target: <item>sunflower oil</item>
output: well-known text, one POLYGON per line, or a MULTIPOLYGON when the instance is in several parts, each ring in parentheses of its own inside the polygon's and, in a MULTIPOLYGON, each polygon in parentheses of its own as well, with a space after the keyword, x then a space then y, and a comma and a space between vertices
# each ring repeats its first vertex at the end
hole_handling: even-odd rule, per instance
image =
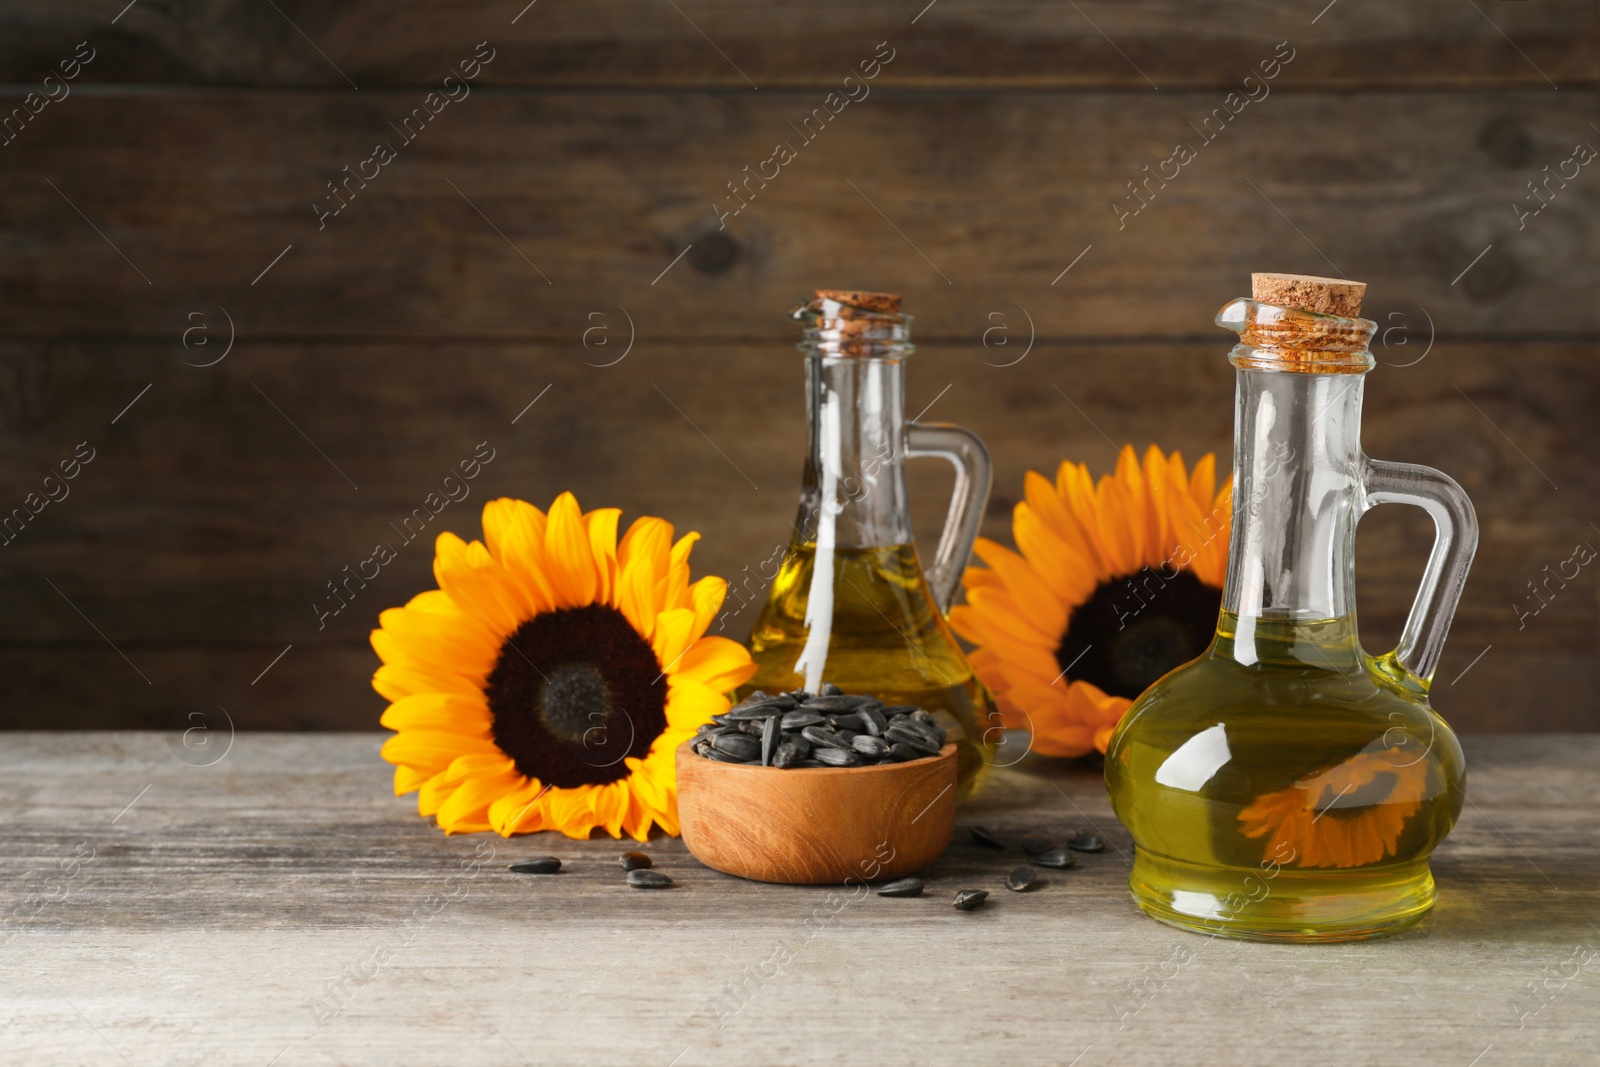
POLYGON ((1465 763, 1453 733, 1429 706, 1420 683, 1390 656, 1373 658, 1360 649, 1353 616, 1313 621, 1236 615, 1224 610, 1212 645, 1202 657, 1160 679, 1124 718, 1111 742, 1105 772, 1113 806, 1137 843, 1130 887, 1140 908, 1161 921, 1203 932, 1257 940, 1349 940, 1373 936, 1414 923, 1430 908, 1436 895, 1427 857, 1450 830, 1462 806, 1465 763))
MULTIPOLYGON (((835 549, 822 557, 831 568, 831 581, 818 573, 818 552, 814 540, 792 543, 750 636, 750 650, 759 670, 740 691, 741 697, 758 688, 772 693, 807 687, 805 664, 821 658, 821 677, 849 692, 873 693, 887 703, 916 705, 935 715, 957 746, 959 796, 969 795, 992 747, 984 739, 994 713, 991 697, 976 677, 938 609, 912 544, 835 549), (828 591, 832 605, 811 603, 816 587, 828 591)), ((998 738, 997 728, 987 740, 998 738)))

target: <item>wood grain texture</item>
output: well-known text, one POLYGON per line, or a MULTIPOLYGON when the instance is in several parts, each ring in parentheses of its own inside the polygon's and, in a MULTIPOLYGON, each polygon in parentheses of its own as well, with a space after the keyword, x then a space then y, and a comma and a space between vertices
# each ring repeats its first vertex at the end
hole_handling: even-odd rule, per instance
MULTIPOLYGON (((546 503, 567 488, 587 507, 616 506, 702 532, 693 567, 734 583, 718 632, 743 639, 766 593, 762 563, 782 551, 797 494, 805 434, 800 360, 785 340, 733 347, 642 342, 610 368, 575 338, 569 345, 249 343, 212 368, 185 367, 180 346, 29 342, 0 345, 0 441, 8 460, 0 489, 15 504, 85 438, 99 450, 70 488, 0 550, 0 725, 160 726, 196 705, 222 707, 243 726, 359 728, 375 723, 381 704, 366 683, 376 662, 365 640, 380 611, 432 586, 431 543, 441 529, 477 538, 482 502, 506 494, 546 503), (398 528, 484 440, 497 450, 462 502, 449 504, 407 543, 398 528), (326 586, 370 556, 376 543, 393 544, 399 556, 320 629, 317 605, 333 605, 326 586), (152 387, 113 427, 109 421, 147 385, 152 387), (288 644, 295 648, 252 685, 288 644)), ((1590 569, 1526 619, 1513 605, 1538 606, 1527 585, 1569 558, 1578 542, 1600 544, 1586 509, 1600 487, 1587 427, 1600 403, 1600 366, 1585 343, 1503 344, 1442 339, 1416 364, 1427 334, 1392 335, 1367 383, 1364 442, 1371 455, 1441 467, 1473 495, 1483 529, 1481 546, 1440 672, 1435 704, 1455 725, 1475 732, 1592 727, 1600 659, 1600 605, 1590 569)), ((1037 343, 1027 357, 980 334, 995 323, 974 305, 967 344, 925 344, 908 365, 908 411, 976 428, 995 456, 995 490, 983 532, 1005 543, 1026 470, 1050 471, 1066 457, 1108 473, 1115 441, 1229 455, 1233 372, 1225 357, 1231 334, 1196 343, 1037 343)), ((1393 646, 1415 590, 1433 531, 1419 511, 1385 507, 1366 518, 1358 543, 1358 600, 1368 648, 1393 646)), ((944 517, 950 477, 941 463, 909 464, 914 525, 930 549, 944 517)))
POLYGON ((811 768, 789 770, 715 762, 695 754, 689 741, 678 748, 676 760, 681 833, 688 850, 700 863, 724 873, 768 883, 855 885, 894 879, 919 871, 935 861, 949 845, 956 812, 956 745, 947 743, 938 756, 904 763, 857 768, 811 768))
POLYGON ((986 312, 1027 307, 1044 338, 1209 337, 1216 308, 1246 290, 1251 271, 1341 272, 1368 282, 1370 311, 1406 306, 1450 336, 1593 336, 1598 329, 1600 182, 1574 180, 1520 230, 1514 203, 1537 204, 1525 184, 1569 158, 1597 109, 1595 93, 1538 91, 1272 95, 1245 108, 1208 144, 1197 129, 1226 99, 1220 91, 1072 94, 884 93, 847 108, 808 143, 794 129, 822 100, 817 93, 478 93, 447 107, 408 144, 393 127, 424 99, 417 90, 85 94, 43 111, 10 146, 0 188, 8 212, 0 233, 0 329, 7 337, 137 336, 174 344, 200 312, 219 322, 224 307, 246 340, 291 337, 540 339, 573 343, 595 312, 626 308, 646 341, 792 337, 781 314, 820 284, 900 291, 923 339, 972 337, 974 306, 986 312), (399 154, 361 189, 354 173, 382 140, 399 154), (751 178, 782 141, 798 153, 764 189, 751 178), (727 185, 750 179, 748 204, 722 228, 718 213, 740 205, 727 185), (328 186, 350 181, 341 214, 320 221, 314 204, 339 205, 328 186), (1187 166, 1163 165, 1181 140, 1198 154, 1187 166))
POLYGON ((237 5, 211 0, 137 5, 118 18, 123 2, 104 0, 65 7, 42 0, 20 0, 0 14, 0 79, 26 81, 55 62, 62 47, 87 39, 102 51, 88 77, 124 82, 350 87, 435 82, 458 57, 450 47, 491 39, 506 58, 493 74, 497 84, 581 86, 720 86, 735 90, 835 83, 880 40, 892 40, 908 57, 892 78, 907 85, 1123 87, 1140 91, 1226 83, 1244 74, 1284 38, 1308 49, 1307 76, 1320 85, 1344 87, 1497 85, 1540 87, 1594 84, 1597 21, 1592 7, 1574 0, 1472 6, 1440 0, 1327 10, 1320 4, 1141 1, 1135 3, 942 0, 936 4, 784 3, 690 0, 672 5, 593 0, 580 3, 516 0, 490 5, 462 2, 237 5))
MULTIPOLYGON (((997 483, 985 533, 1003 540, 1024 472, 1079 458, 1104 472, 1123 440, 1227 454, 1230 379, 1210 317, 1260 269, 1363 278, 1384 364, 1368 391, 1366 446, 1376 456, 1441 466, 1468 487, 1479 507, 1484 543, 1441 669, 1436 704, 1467 730, 1593 729, 1600 678, 1600 597, 1587 570, 1557 589, 1546 575, 1594 537, 1596 352, 1600 344, 1600 189, 1591 166, 1562 186, 1546 178, 1596 133, 1600 19, 1579 0, 1405 3, 957 0, 898 5, 727 0, 346 4, 15 0, 0 17, 0 509, 21 506, 81 441, 97 456, 0 554, 0 727, 162 725, 190 716, 270 728, 369 727, 377 717, 366 632, 380 610, 431 584, 427 546, 441 527, 472 535, 481 501, 504 493, 547 502, 560 489, 703 531, 696 572, 727 575, 736 589, 721 632, 742 638, 764 591, 758 570, 782 541, 798 471, 801 409, 787 308, 818 285, 896 289, 917 319, 911 407, 974 427, 995 450, 997 483), (498 450, 464 502, 450 505, 338 614, 319 621, 317 602, 484 440, 498 450), (471 88, 410 139, 394 129, 483 40, 495 50, 471 88), (800 125, 882 41, 894 52, 869 91, 803 143, 800 125), (1283 41, 1295 57, 1218 135, 1197 130, 1283 41), (399 152, 320 229, 313 205, 382 139, 399 152), (730 183, 772 156, 776 141, 799 144, 797 157, 720 228, 730 183), (62 98, 18 119, 46 78, 84 42, 96 52, 62 98), (1129 199, 1182 140, 1199 148, 1178 175, 1129 199), (1536 179, 1552 201, 1520 221, 1536 179)), ((1422 516, 1385 508, 1362 524, 1358 589, 1368 646, 1394 643, 1431 534, 1422 516)), ((938 528, 948 475, 919 464, 911 490, 925 544, 938 528)))
POLYGON ((626 888, 616 841, 442 835, 416 817, 412 799, 391 797, 377 735, 238 736, 228 756, 208 768, 184 764, 159 734, 8 734, 0 748, 0 896, 0 998, 9 1057, 57 1065, 139 1063, 479 1063, 880 1064, 1001 1062, 1162 1065, 1201 1056, 1200 1063, 1370 1064, 1487 1062, 1560 1067, 1589 1063, 1600 1032, 1599 936, 1591 925, 1600 903, 1600 847, 1590 814, 1600 787, 1600 738, 1468 738, 1469 804, 1433 862, 1440 902, 1421 926, 1388 940, 1333 946, 1227 944, 1172 930, 1139 915, 1125 892, 1130 842, 1111 815, 1098 773, 1034 761, 996 775, 989 790, 961 813, 957 840, 931 869, 924 898, 896 901, 823 887, 760 886, 699 867, 678 840, 658 839, 644 847, 678 887, 648 894, 626 888), (967 826, 978 821, 1009 842, 1032 830, 1058 836, 1092 826, 1111 846, 1024 895, 999 888, 1021 851, 991 852, 965 843, 967 826), (544 853, 563 858, 563 873, 546 878, 508 874, 507 863, 544 853), (990 888, 983 910, 959 914, 948 903, 960 888, 990 888))

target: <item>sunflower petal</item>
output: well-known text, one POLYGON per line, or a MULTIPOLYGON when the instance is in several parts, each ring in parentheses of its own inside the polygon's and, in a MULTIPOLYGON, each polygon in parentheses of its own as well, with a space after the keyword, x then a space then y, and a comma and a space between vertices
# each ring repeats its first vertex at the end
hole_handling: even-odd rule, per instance
POLYGON ((484 506, 482 521, 486 546, 491 555, 502 565, 526 618, 551 609, 554 605, 553 592, 545 576, 544 543, 547 521, 545 513, 525 501, 499 497, 484 506))
POLYGON ((492 717, 486 702, 482 698, 457 694, 430 692, 407 695, 397 700, 388 707, 380 718, 380 724, 388 729, 399 731, 414 730, 435 730, 458 733, 475 737, 488 737, 492 726, 492 717))
POLYGON ((558 607, 576 608, 593 604, 599 581, 593 551, 583 526, 582 515, 575 497, 569 492, 563 492, 553 503, 549 512, 545 541, 546 566, 558 607))
POLYGON ((741 685, 755 673, 756 667, 744 646, 727 638, 716 636, 705 636, 696 641, 681 658, 675 671, 676 677, 692 679, 703 684, 716 693, 727 693, 741 685))
POLYGON ((389 738, 383 745, 379 755, 389 763, 417 768, 435 768, 442 771, 456 758, 470 754, 503 754, 491 740, 469 737, 456 732, 432 730, 409 730, 389 738))
POLYGON ((477 771, 460 784, 438 810, 436 817, 438 824, 446 833, 473 832, 489 829, 488 810, 489 804, 517 786, 523 779, 509 759, 505 759, 500 767, 486 767, 477 771))
POLYGON ((597 585, 595 600, 600 603, 613 603, 613 588, 617 566, 616 553, 618 519, 621 513, 618 508, 600 508, 583 515, 584 526, 596 565, 597 585))
POLYGON ((695 619, 694 612, 686 608, 664 610, 657 615, 652 647, 663 670, 667 672, 675 671, 682 656, 687 652, 695 619))
POLYGON ((440 533, 436 543, 434 573, 440 587, 458 607, 464 616, 478 621, 502 641, 524 621, 517 598, 511 594, 505 570, 494 558, 482 542, 465 542, 453 533, 440 533))

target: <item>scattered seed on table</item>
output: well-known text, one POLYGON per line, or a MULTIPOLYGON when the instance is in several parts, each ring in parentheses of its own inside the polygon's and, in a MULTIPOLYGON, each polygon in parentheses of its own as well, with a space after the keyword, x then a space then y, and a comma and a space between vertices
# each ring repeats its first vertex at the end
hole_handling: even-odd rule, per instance
POLYGON ((885 897, 912 897, 921 895, 925 885, 922 879, 909 877, 877 887, 876 894, 885 897))
POLYGON ((953 901, 953 905, 956 909, 964 911, 971 911, 980 907, 989 896, 988 892, 984 890, 962 890, 957 893, 953 901))
POLYGON ((983 826, 972 826, 970 830, 971 841, 978 845, 997 850, 1003 850, 1006 846, 983 826))
POLYGON ((673 880, 667 875, 649 869, 636 869, 628 871, 627 882, 631 887, 641 889, 667 888, 673 885, 673 880))
POLYGON ((1097 853, 1103 851, 1105 844, 1102 839, 1095 835, 1085 834, 1074 837, 1067 842, 1068 848, 1075 851, 1090 853, 1097 853))
POLYGON ((1024 852, 1030 855, 1036 855, 1050 850, 1053 846, 1051 839, 1044 835, 1036 833, 1031 833, 1024 836, 1021 840, 1021 847, 1024 852))
POLYGON ((649 855, 636 851, 629 851, 622 854, 620 858, 620 863, 624 870, 629 871, 648 869, 653 866, 653 861, 649 855))
POLYGON ((539 857, 514 863, 508 869, 516 873, 549 874, 558 872, 562 864, 560 859, 553 857, 539 857))
POLYGON ((1035 884, 1037 877, 1036 873, 1028 867, 1022 866, 1014 869, 1009 873, 1005 881, 1005 885, 1008 890, 1019 892, 1028 890, 1035 884))
POLYGON ((1063 849, 1054 849, 1032 857, 1030 861, 1039 866, 1056 869, 1067 869, 1075 866, 1075 859, 1070 851, 1063 849))

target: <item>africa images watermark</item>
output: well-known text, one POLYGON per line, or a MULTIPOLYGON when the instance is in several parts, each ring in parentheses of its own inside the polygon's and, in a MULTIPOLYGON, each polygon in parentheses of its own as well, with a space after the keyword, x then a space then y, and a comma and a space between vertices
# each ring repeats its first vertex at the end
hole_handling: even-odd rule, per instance
POLYGON ((1136 206, 1129 208, 1119 201, 1113 201, 1110 206, 1117 217, 1119 230, 1125 229, 1128 218, 1135 216, 1156 199, 1157 191, 1180 176, 1183 168, 1199 157, 1199 150, 1219 137, 1250 103, 1264 101, 1270 93, 1270 83, 1297 54, 1287 40, 1276 45, 1273 58, 1258 62, 1259 76, 1253 73, 1243 79, 1242 90, 1229 91, 1223 102, 1202 119, 1200 125, 1189 124, 1201 137, 1199 148, 1188 140, 1175 145, 1171 156, 1157 162, 1154 175, 1148 163, 1142 168, 1145 177, 1136 184, 1134 180, 1127 181, 1129 193, 1121 201, 1132 201, 1136 206))
MULTIPOLYGON (((477 44, 474 56, 458 63, 455 71, 443 79, 441 89, 428 92, 421 103, 400 120, 400 125, 389 124, 400 135, 402 148, 411 143, 450 103, 465 100, 470 93, 469 82, 481 72, 482 66, 495 59, 496 50, 487 41, 477 44)), ((354 174, 348 164, 342 168, 343 178, 337 183, 333 180, 328 181, 328 203, 313 202, 312 206, 319 222, 318 231, 324 229, 328 220, 340 214, 366 185, 378 177, 383 167, 397 159, 399 152, 387 141, 381 141, 374 148, 371 156, 357 163, 354 174)))
MULTIPOLYGON (((789 126, 800 135, 802 148, 817 138, 830 121, 838 117, 850 103, 864 101, 870 92, 869 82, 881 72, 882 67, 893 60, 898 52, 885 40, 877 45, 873 58, 861 61, 857 66, 860 75, 853 73, 843 78, 843 91, 835 90, 826 94, 821 105, 802 118, 798 127, 792 121, 789 126)), ((798 158, 799 152, 788 140, 774 146, 772 155, 751 167, 748 163, 742 170, 743 178, 736 186, 736 180, 729 180, 726 184, 737 206, 725 209, 713 202, 713 209, 719 224, 718 229, 725 229, 727 220, 740 214, 760 189, 764 189, 782 173, 782 168, 798 158), (757 188, 750 187, 752 182, 757 183, 757 188)))
POLYGON ((370 556, 354 565, 346 565, 335 579, 328 580, 326 586, 330 594, 323 603, 312 603, 321 630, 325 628, 328 620, 336 616, 356 598, 358 592, 380 575, 382 568, 395 560, 402 549, 423 533, 430 521, 453 502, 463 502, 470 494, 470 482, 496 457, 496 450, 487 441, 477 444, 473 457, 458 462, 459 476, 453 471, 441 481, 442 497, 439 491, 430 491, 419 506, 401 520, 400 525, 389 524, 401 538, 398 550, 390 540, 378 543, 370 556))
POLYGON ((77 445, 72 456, 58 462, 59 476, 54 472, 43 477, 41 487, 43 495, 37 490, 27 493, 21 505, 12 508, 9 514, 0 519, 0 548, 8 545, 18 537, 24 528, 52 502, 59 503, 67 498, 71 490, 69 483, 96 457, 96 450, 86 441, 77 445))
POLYGON ((97 52, 86 40, 77 46, 72 56, 58 63, 59 76, 54 72, 43 79, 40 88, 26 93, 21 106, 13 108, 0 122, 0 146, 9 146, 33 120, 52 103, 63 101, 70 95, 70 82, 96 57, 97 52))

